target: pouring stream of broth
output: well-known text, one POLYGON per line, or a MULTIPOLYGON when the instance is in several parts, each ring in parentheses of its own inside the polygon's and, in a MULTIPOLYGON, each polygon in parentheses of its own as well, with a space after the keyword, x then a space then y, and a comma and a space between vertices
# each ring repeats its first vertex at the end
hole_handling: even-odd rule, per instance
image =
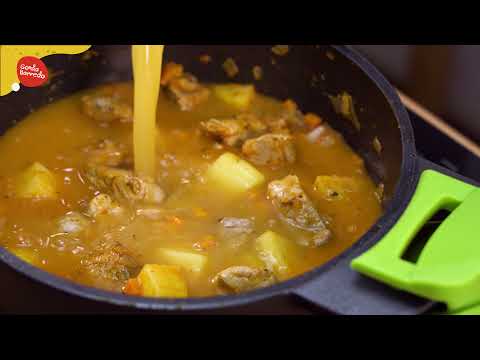
POLYGON ((164 45, 132 45, 134 81, 134 130, 133 134, 134 144, 134 157, 135 171, 138 176, 148 177, 155 180, 155 160, 156 138, 156 116, 162 70, 162 65, 164 45))

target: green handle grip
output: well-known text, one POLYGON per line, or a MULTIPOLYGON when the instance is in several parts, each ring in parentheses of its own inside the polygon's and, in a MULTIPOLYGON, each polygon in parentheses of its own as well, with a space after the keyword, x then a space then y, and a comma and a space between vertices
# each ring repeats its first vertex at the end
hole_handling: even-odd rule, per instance
POLYGON ((352 268, 360 273, 397 288, 434 301, 446 303, 451 311, 458 311, 480 303, 480 240, 478 235, 480 231, 480 223, 478 215, 480 207, 480 190, 474 186, 465 183, 432 170, 428 170, 422 173, 417 190, 408 208, 393 229, 372 249, 353 261, 352 268), (440 210, 447 210, 452 213, 440 226, 428 241, 416 264, 402 259, 411 242, 426 223, 440 210))
POLYGON ((458 312, 451 313, 451 315, 462 316, 476 316, 480 315, 480 305, 476 305, 467 309, 462 310, 458 312))

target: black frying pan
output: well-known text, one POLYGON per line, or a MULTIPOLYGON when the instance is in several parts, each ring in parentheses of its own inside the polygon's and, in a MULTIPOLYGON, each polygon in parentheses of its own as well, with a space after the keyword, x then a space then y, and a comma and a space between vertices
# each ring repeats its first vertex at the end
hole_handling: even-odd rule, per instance
MULTIPOLYGON (((256 85, 259 91, 280 99, 293 98, 304 111, 317 113, 328 120, 333 127, 342 133, 350 144, 365 160, 369 171, 374 180, 385 184, 385 214, 357 244, 326 265, 302 276, 273 287, 238 296, 168 301, 128 297, 77 285, 30 266, 0 248, 0 291, 2 298, 0 305, 14 312, 156 312, 173 314, 202 313, 304 313, 313 312, 345 314, 422 314, 434 307, 433 303, 393 289, 361 276, 350 269, 351 261, 380 241, 402 215, 415 191, 422 170, 431 168, 456 176, 418 157, 416 153, 413 134, 409 118, 394 89, 374 67, 347 46, 292 46, 289 55, 281 58, 273 56, 270 45, 256 46, 167 46, 166 61, 173 60, 182 64, 204 82, 224 82, 229 80, 221 69, 222 62, 228 57, 233 57, 243 71, 237 80, 252 83, 251 67, 261 65, 264 70, 264 79, 256 85), (363 129, 359 133, 347 122, 337 116, 327 95, 335 95, 345 90, 354 97, 363 129), (377 136, 385 147, 379 156, 371 145, 377 136), (202 65, 197 59, 204 54, 210 54, 215 61, 209 65, 202 65)), ((95 46, 98 56, 88 61, 81 60, 81 56, 56 55, 45 59, 52 72, 62 71, 48 88, 23 89, 0 99, 1 133, 34 109, 83 89, 108 82, 130 80, 132 76, 130 46, 95 46)))

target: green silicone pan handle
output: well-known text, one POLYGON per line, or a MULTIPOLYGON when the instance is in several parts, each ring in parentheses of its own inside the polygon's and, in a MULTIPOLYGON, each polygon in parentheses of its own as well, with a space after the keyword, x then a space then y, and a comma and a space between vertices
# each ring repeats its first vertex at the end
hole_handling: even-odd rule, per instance
POLYGON ((480 305, 475 305, 477 306, 470 307, 466 309, 456 312, 451 313, 451 315, 464 316, 476 316, 480 315, 480 305))
POLYGON ((421 175, 417 190, 407 209, 392 230, 374 247, 352 262, 352 268, 360 273, 396 288, 438 302, 446 303, 452 313, 480 304, 480 240, 478 235, 480 231, 480 191, 477 187, 434 170, 424 170, 421 175), (428 241, 417 262, 413 263, 401 258, 421 228, 440 210, 447 210, 452 213, 440 226, 428 241))

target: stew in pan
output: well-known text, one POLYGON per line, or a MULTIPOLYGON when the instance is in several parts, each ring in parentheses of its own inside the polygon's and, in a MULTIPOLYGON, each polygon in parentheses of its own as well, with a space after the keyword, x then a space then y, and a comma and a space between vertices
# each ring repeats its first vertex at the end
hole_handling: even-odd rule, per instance
MULTIPOLYGON (((30 264, 78 283, 135 296, 175 298, 208 296, 243 293, 297 276, 323 264, 347 249, 380 218, 382 191, 369 177, 362 160, 328 124, 328 120, 316 114, 304 114, 292 100, 270 98, 257 93, 254 84, 203 84, 179 64, 169 63, 164 65, 156 118, 156 139, 153 167, 146 164, 144 174, 135 170, 133 121, 134 115, 134 83, 109 84, 74 95, 33 112, 0 138, 0 244, 30 264)), ((358 127, 353 100, 345 93, 332 98, 332 106, 358 127)), ((261 80, 261 68, 254 70, 255 79, 261 80)), ((235 72, 235 66, 225 64, 226 70, 235 72)))

